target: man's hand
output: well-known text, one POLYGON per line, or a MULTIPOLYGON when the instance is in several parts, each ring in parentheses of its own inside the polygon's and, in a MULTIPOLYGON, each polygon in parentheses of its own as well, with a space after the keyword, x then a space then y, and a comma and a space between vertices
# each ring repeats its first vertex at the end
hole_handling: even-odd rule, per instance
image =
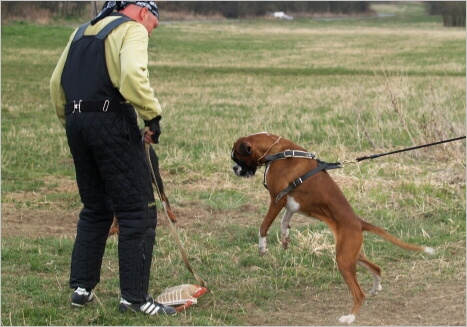
POLYGON ((145 132, 144 138, 146 143, 159 143, 159 137, 161 133, 160 123, 161 117, 162 116, 158 116, 149 121, 145 121, 145 126, 149 127, 149 131, 145 132))
POLYGON ((150 143, 152 144, 156 143, 153 139, 152 137, 154 133, 155 132, 153 132, 149 130, 145 132, 144 136, 144 140, 146 143, 150 143))

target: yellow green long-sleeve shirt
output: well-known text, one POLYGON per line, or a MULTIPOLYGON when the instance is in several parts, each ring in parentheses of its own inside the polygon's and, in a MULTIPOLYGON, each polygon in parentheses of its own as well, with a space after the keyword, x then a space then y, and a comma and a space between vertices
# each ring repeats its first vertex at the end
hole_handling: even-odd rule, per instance
MULTIPOLYGON (((154 95, 154 91, 150 85, 148 67, 148 46, 149 38, 147 30, 142 24, 132 21, 120 25, 109 34, 105 41, 105 50, 106 62, 111 81, 114 87, 118 89, 127 102, 131 103, 136 110, 140 118, 148 121, 161 114, 162 110, 159 101, 154 95)), ((50 80, 50 91, 52 102, 59 120, 64 127, 65 125, 65 108, 66 100, 64 91, 61 85, 61 76, 67 58, 71 43, 76 32, 76 29, 70 37, 69 41, 60 58, 50 80)), ((93 25, 89 25, 85 32, 85 35, 95 35, 111 21, 118 18, 118 16, 111 16, 105 18, 93 25)))

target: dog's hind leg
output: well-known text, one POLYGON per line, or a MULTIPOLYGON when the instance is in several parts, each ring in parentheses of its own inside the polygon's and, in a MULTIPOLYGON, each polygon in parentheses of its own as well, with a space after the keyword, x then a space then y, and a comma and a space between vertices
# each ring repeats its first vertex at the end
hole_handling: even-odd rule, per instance
POLYGON ((361 252, 360 251, 357 264, 371 272, 374 278, 374 282, 372 290, 370 292, 371 295, 375 295, 382 290, 381 281, 381 268, 367 259, 365 255, 361 252))
POLYGON ((284 249, 288 249, 290 241, 289 234, 290 226, 290 222, 294 214, 294 212, 288 209, 287 208, 282 218, 281 225, 281 232, 282 230, 281 238, 281 242, 284 249))
POLYGON ((361 306, 364 300, 365 296, 357 280, 356 269, 359 255, 363 240, 363 234, 361 231, 346 229, 348 228, 340 229, 338 226, 336 236, 336 259, 338 268, 350 290, 352 294, 354 303, 351 311, 349 315, 344 315, 339 318, 340 323, 350 324, 355 321, 355 317, 361 306))
POLYGON ((268 234, 268 231, 271 225, 283 207, 274 204, 274 200, 271 201, 271 202, 267 213, 263 220, 263 221, 260 227, 259 236, 259 243, 258 245, 260 254, 263 255, 267 253, 267 243, 266 238, 268 234))

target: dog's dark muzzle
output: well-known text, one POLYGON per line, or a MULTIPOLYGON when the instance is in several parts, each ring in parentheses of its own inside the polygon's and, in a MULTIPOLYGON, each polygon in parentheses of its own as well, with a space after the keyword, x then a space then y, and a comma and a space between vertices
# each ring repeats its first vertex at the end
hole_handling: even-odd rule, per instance
POLYGON ((233 158, 232 158, 235 162, 236 164, 232 167, 234 172, 237 176, 242 177, 248 178, 254 176, 256 172, 257 167, 248 166, 245 162, 237 160, 233 158))

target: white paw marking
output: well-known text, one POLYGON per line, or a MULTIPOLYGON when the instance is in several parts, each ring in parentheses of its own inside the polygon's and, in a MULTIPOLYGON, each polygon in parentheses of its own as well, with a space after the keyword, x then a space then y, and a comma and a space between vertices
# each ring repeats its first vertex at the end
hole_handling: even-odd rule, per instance
POLYGON ((340 323, 349 324, 353 323, 355 319, 355 315, 351 314, 350 315, 342 316, 339 318, 339 321, 340 323))
POLYGON ((425 247, 424 250, 425 252, 431 255, 434 255, 436 252, 436 250, 430 247, 425 247))
POLYGON ((370 291, 370 295, 374 296, 375 295, 378 293, 383 290, 381 283, 381 277, 377 276, 374 276, 374 284, 372 290, 370 291))
POLYGON ((259 253, 262 255, 266 254, 268 252, 267 247, 266 237, 261 237, 260 233, 259 236, 259 245, 258 243, 259 253))

